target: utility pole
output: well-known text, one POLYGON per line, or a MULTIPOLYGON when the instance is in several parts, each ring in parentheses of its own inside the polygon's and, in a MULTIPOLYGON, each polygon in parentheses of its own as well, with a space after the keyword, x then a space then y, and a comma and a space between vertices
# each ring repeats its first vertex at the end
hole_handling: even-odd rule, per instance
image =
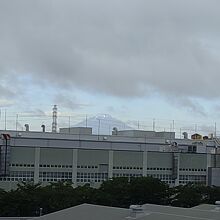
POLYGON ((214 133, 216 139, 217 136, 217 126, 215 121, 215 132, 214 133))
POLYGON ((153 131, 155 131, 155 119, 153 119, 153 131))
POLYGON ((197 131, 197 124, 195 124, 195 134, 197 131))
POLYGON ((18 114, 16 114, 16 132, 18 128, 18 114))
POLYGON ((70 133, 70 125, 71 127, 70 123, 71 125, 70 121, 71 119, 69 115, 69 127, 68 125, 69 129, 69 135, 70 133))
POLYGON ((7 130, 7 110, 5 108, 5 130, 7 130))
POLYGON ((100 129, 100 120, 102 119, 98 119, 98 139, 99 141, 100 129))
POLYGON ((87 127, 87 122, 88 124, 87 118, 87 114, 86 116, 86 121, 85 119, 86 123, 86 129, 87 127))

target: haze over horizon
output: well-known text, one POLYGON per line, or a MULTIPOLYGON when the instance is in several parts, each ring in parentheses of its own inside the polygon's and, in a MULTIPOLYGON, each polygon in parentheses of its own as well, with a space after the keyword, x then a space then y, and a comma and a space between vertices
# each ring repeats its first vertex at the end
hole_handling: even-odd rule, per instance
MULTIPOLYGON (((18 114, 47 115, 51 112, 52 104, 58 104, 62 116, 69 115, 82 116, 103 113, 109 114, 123 121, 133 120, 148 121, 151 127, 153 118, 164 119, 168 120, 168 128, 171 120, 187 122, 191 125, 197 123, 212 130, 215 122, 220 125, 219 115, 220 105, 220 89, 219 85, 220 77, 220 45, 219 36, 220 16, 219 12, 220 2, 216 0, 187 0, 183 1, 175 0, 142 0, 134 1, 130 0, 94 1, 84 0, 78 1, 72 0, 22 0, 18 1, 0 0, 0 109, 7 109, 8 116, 14 117, 18 114)), ((3 128, 4 118, 0 118, 0 128, 3 128)), ((34 117, 31 121, 34 125, 34 117)))

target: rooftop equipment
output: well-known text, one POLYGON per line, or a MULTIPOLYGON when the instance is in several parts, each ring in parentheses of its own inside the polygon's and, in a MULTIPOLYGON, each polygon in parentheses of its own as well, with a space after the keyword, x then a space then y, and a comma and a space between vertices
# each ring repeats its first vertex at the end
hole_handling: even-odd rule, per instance
POLYGON ((45 125, 43 124, 42 126, 41 124, 42 132, 45 132, 45 125))
POLYGON ((117 127, 113 127, 112 134, 113 135, 117 135, 118 134, 118 130, 117 127))
POLYGON ((220 201, 216 201, 215 203, 216 207, 215 209, 216 211, 220 211, 220 201))
POLYGON ((28 132, 29 132, 29 124, 25 124, 24 127, 25 125, 25 131, 28 132))
POLYGON ((203 136, 203 140, 208 140, 210 138, 207 136, 203 136))
POLYGON ((213 139, 214 138, 214 134, 212 133, 210 133, 209 136, 210 139, 213 139))
POLYGON ((184 139, 188 139, 188 133, 186 132, 181 133, 183 134, 184 139))
POLYGON ((130 218, 136 219, 142 217, 146 215, 142 206, 140 205, 130 205, 129 210, 130 208, 130 218))

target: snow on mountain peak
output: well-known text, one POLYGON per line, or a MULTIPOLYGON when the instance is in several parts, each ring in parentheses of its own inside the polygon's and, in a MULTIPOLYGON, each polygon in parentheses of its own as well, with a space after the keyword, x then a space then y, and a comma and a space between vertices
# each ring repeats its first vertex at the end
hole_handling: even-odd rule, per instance
POLYGON ((92 129, 93 134, 97 134, 110 135, 112 131, 112 129, 115 127, 119 130, 133 129, 125 123, 124 122, 112 117, 111 115, 107 114, 97 114, 96 116, 88 118, 88 119, 78 123, 75 125, 73 126, 80 127, 91 127, 92 129))

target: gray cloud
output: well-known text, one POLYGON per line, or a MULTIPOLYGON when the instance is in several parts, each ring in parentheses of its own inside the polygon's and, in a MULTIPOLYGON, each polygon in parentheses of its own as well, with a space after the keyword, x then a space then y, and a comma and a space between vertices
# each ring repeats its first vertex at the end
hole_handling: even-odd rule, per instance
POLYGON ((65 108, 73 110, 87 106, 89 105, 78 103, 75 97, 73 97, 69 98, 69 96, 59 93, 61 94, 57 94, 54 99, 54 102, 60 106, 64 107, 65 108))
POLYGON ((17 101, 15 100, 16 94, 16 89, 13 87, 15 87, 13 83, 15 82, 13 81, 11 81, 7 76, 3 75, 0 74, 0 107, 8 107, 14 105, 14 103, 17 101))
POLYGON ((23 112, 21 117, 30 117, 28 116, 33 117, 38 117, 47 116, 45 112, 43 110, 36 108, 36 109, 23 112))
POLYGON ((3 99, 0 98, 0 108, 5 107, 9 107, 13 105, 15 103, 11 100, 3 99))
POLYGON ((118 111, 112 106, 107 106, 106 109, 106 111, 112 114, 112 113, 116 113, 118 111))
POLYGON ((7 87, 0 84, 0 97, 8 97, 6 98, 10 97, 14 97, 15 95, 15 94, 11 89, 7 88, 5 88, 7 87))
POLYGON ((173 97, 167 100, 172 104, 175 105, 175 106, 187 109, 190 113, 198 114, 199 116, 203 116, 203 117, 207 116, 207 115, 206 111, 201 102, 196 101, 198 100, 193 99, 193 100, 189 98, 185 97, 182 97, 178 96, 177 98, 173 98, 173 97))
MULTIPOLYGON (((197 111, 196 107, 188 98, 200 97, 205 98, 219 98, 220 89, 219 85, 220 77, 219 73, 220 65, 219 41, 220 33, 220 16, 219 12, 220 2, 216 0, 187 0, 183 1, 169 0, 141 0, 137 1, 125 0, 102 1, 98 0, 91 1, 87 0, 77 1, 66 0, 62 1, 56 0, 41 0, 37 1, 27 0, 16 1, 4 0, 0 2, 0 74, 5 75, 15 71, 18 75, 30 75, 37 80, 61 87, 70 88, 75 87, 91 92, 98 92, 121 97, 147 95, 155 91, 166 96, 175 96, 187 97, 182 100, 188 107, 197 111)), ((68 102, 71 108, 76 104, 68 102)))

